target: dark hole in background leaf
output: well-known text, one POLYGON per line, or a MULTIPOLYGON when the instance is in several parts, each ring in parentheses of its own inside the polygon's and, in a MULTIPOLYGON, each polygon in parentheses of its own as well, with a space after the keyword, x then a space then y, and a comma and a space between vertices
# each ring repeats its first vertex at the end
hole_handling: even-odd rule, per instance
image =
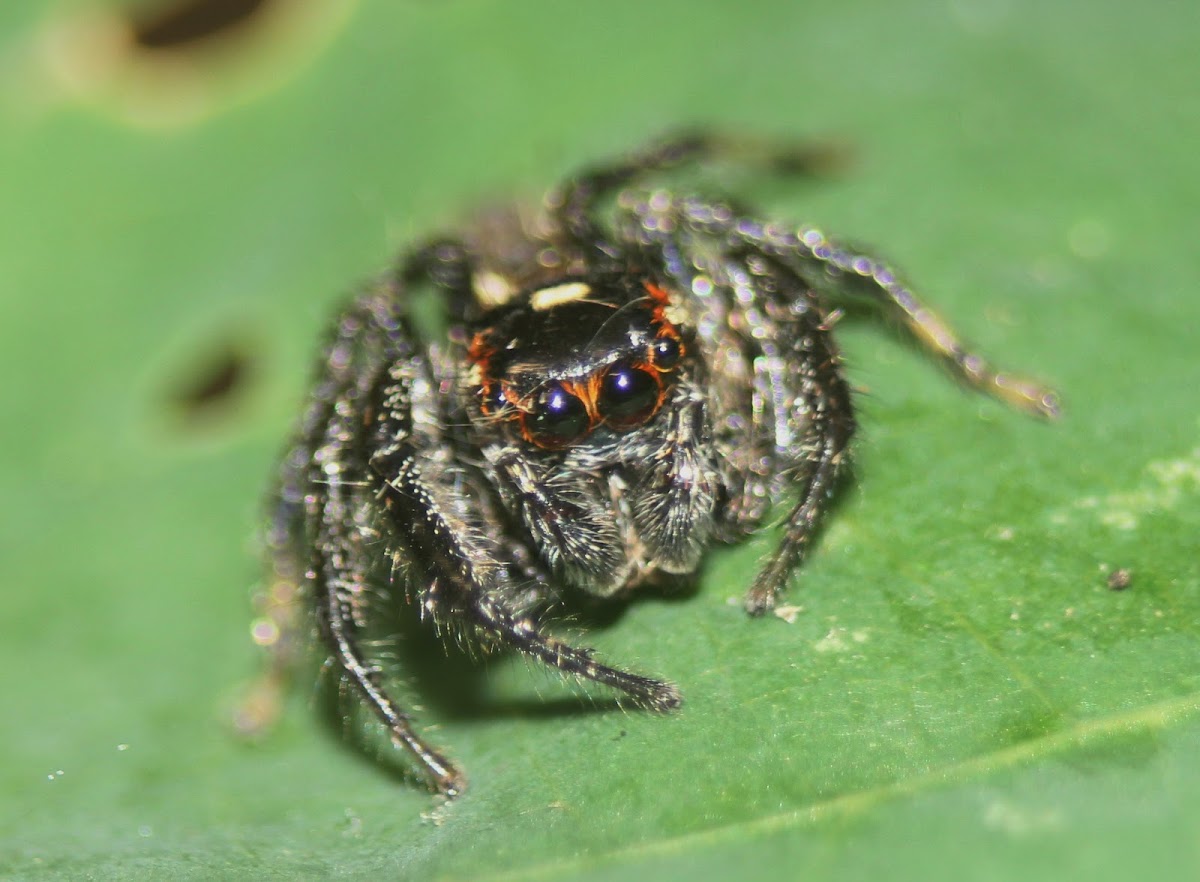
POLYGON ((242 339, 221 339, 194 357, 191 366, 183 371, 168 387, 167 400, 172 416, 183 422, 188 429, 227 415, 244 396, 257 368, 253 347, 242 339))
POLYGON ((117 3, 94 1, 67 5, 79 8, 46 14, 38 40, 47 48, 38 58, 68 98, 76 99, 141 128, 160 130, 195 124, 246 100, 265 96, 286 83, 325 48, 351 18, 357 0, 121 0, 117 3))
POLYGON ((171 0, 153 6, 130 10, 129 16, 134 40, 139 47, 150 50, 170 50, 189 47, 227 33, 246 23, 268 5, 269 0, 171 0))

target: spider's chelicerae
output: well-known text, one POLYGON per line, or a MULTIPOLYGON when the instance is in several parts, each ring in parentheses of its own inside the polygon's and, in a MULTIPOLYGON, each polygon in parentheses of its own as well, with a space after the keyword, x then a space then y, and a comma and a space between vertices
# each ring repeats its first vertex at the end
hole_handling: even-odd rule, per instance
MULTIPOLYGON (((682 701, 675 685, 598 662, 590 650, 567 644, 544 630, 541 615, 574 592, 607 598, 695 573, 709 545, 741 541, 764 523, 774 499, 792 498, 777 545, 748 589, 745 607, 754 616, 772 608, 802 558, 846 462, 855 425, 851 393, 831 331, 837 307, 852 300, 877 307, 964 383, 1037 415, 1057 413, 1052 392, 994 369, 971 352, 886 264, 811 227, 768 224, 730 202, 636 185, 676 165, 738 154, 727 140, 691 135, 583 172, 552 193, 536 222, 486 222, 456 238, 429 242, 354 301, 335 323, 296 442, 282 464, 269 535, 276 585, 293 586, 315 616, 320 642, 344 688, 377 717, 440 792, 453 796, 466 786, 462 772, 422 737, 389 692, 366 631, 384 607, 379 598, 404 594, 435 627, 473 645, 516 650, 568 674, 608 686, 637 706, 668 712, 682 701), (438 330, 423 330, 410 308, 418 289, 435 292, 442 311, 438 330)), ((784 150, 772 155, 772 167, 803 167, 806 153, 784 150)))

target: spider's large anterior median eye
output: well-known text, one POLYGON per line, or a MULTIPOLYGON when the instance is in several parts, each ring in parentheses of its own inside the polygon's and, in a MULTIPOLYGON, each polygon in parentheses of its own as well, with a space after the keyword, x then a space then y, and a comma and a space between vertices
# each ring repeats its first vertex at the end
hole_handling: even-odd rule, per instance
POLYGON ((624 362, 617 362, 608 369, 601 381, 597 404, 599 412, 609 426, 616 429, 630 428, 645 422, 657 409, 660 397, 660 387, 658 379, 651 372, 624 362))
POLYGON ((540 446, 548 448, 564 447, 581 437, 592 427, 585 403, 558 383, 546 387, 537 397, 533 411, 525 415, 523 424, 527 437, 540 446))

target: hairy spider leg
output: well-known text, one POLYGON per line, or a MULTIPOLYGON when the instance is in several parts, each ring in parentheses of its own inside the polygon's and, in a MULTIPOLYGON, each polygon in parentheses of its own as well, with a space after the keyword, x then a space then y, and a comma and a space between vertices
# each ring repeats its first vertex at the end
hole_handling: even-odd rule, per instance
MULTIPOLYGON (((841 369, 841 361, 826 316, 804 281, 781 265, 759 264, 747 267, 757 275, 773 280, 770 290, 785 303, 803 304, 803 308, 789 310, 776 324, 772 342, 779 350, 787 350, 782 363, 803 365, 801 370, 772 377, 771 384, 777 388, 775 399, 790 403, 784 422, 804 427, 802 433, 778 444, 783 467, 778 473, 797 484, 800 497, 785 521, 782 538, 746 595, 745 607, 750 614, 759 615, 773 608, 788 580, 806 554, 818 524, 831 501, 840 475, 849 463, 849 444, 856 428, 850 387, 841 369)), ((760 278, 760 291, 765 279, 760 278)))
MULTIPOLYGON (((827 303, 838 298, 864 297, 900 317, 903 326, 919 347, 939 357, 959 379, 973 388, 1035 416, 1053 418, 1059 414, 1057 395, 1033 382, 993 369, 981 355, 967 349, 941 318, 921 302, 886 264, 874 257, 832 241, 810 226, 791 232, 736 214, 730 206, 689 198, 680 205, 681 225, 695 232, 723 238, 727 248, 750 250, 772 258, 795 275, 795 296, 811 299, 813 290, 827 303)), ((826 351, 813 352, 819 375, 805 379, 806 420, 815 421, 815 446, 811 474, 802 478, 801 500, 788 518, 784 540, 756 580, 747 597, 747 610, 755 615, 770 608, 793 570, 801 562, 810 534, 834 486, 853 427, 849 392, 837 368, 837 354, 822 318, 810 325, 803 338, 826 351)), ((802 314, 822 316, 820 309, 807 308, 802 314)))
MULTIPOLYGON (((737 284, 737 276, 753 270, 744 255, 766 257, 794 281, 784 285, 791 293, 776 296, 779 306, 803 306, 793 310, 805 326, 793 341, 812 350, 797 361, 817 367, 800 378, 797 422, 806 426, 807 451, 793 471, 801 486, 800 501, 788 517, 784 539, 752 586, 745 605, 753 615, 769 609, 804 555, 812 531, 836 485, 854 428, 850 394, 839 368, 838 353, 826 326, 825 303, 831 299, 864 298, 900 318, 902 326, 919 347, 937 356, 965 384, 1036 416, 1053 418, 1059 413, 1056 393, 1031 381, 992 368, 982 356, 968 349, 933 310, 923 304, 886 264, 872 256, 831 241, 812 226, 789 232, 738 214, 730 205, 693 198, 652 209, 643 201, 624 206, 634 223, 626 225, 622 247, 654 251, 658 264, 669 268, 688 287, 702 269, 683 255, 713 253, 684 245, 687 237, 707 238, 716 251, 744 257, 725 260, 718 273, 730 287, 737 284), (659 223, 668 214, 675 223, 659 223)), ((751 326, 751 338, 776 349, 773 353, 758 342, 755 373, 770 365, 780 346, 778 322, 771 320, 758 292, 764 289, 761 281, 744 286, 749 294, 738 301, 739 320, 751 326)), ((766 378, 764 400, 778 400, 778 392, 789 384, 770 374, 766 378)), ((753 432, 742 440, 753 444, 753 432)))
POLYGON ((302 609, 302 597, 314 591, 307 551, 311 518, 306 510, 313 488, 310 460, 313 452, 320 447, 340 394, 351 380, 361 334, 367 326, 385 327, 396 322, 388 314, 395 294, 384 285, 358 297, 340 316, 322 349, 319 365, 319 379, 311 393, 311 401, 295 430, 294 441, 282 459, 271 494, 264 539, 271 566, 268 584, 256 594, 255 640, 267 650, 266 669, 235 709, 235 727, 244 734, 256 735, 272 725, 281 705, 282 697, 299 665, 310 624, 302 609))
MULTIPOLYGON (((498 583, 511 561, 504 559, 500 537, 482 535, 484 531, 472 532, 470 541, 451 526, 447 513, 461 509, 453 497, 458 491, 452 482, 432 480, 421 474, 419 440, 412 426, 412 405, 417 401, 433 410, 435 385, 428 376, 423 384, 414 383, 417 366, 428 371, 426 358, 394 364, 379 415, 379 447, 370 464, 382 484, 383 501, 396 526, 400 538, 427 566, 426 585, 418 587, 423 607, 442 626, 454 626, 461 611, 485 638, 521 652, 570 675, 612 687, 628 695, 636 705, 666 711, 680 704, 679 692, 673 685, 595 663, 592 650, 573 647, 541 632, 530 617, 518 614, 500 599, 505 593, 498 583)), ((416 271, 405 269, 404 278, 416 278, 416 271)))
POLYGON ((954 376, 974 389, 1037 417, 1054 418, 1061 413, 1057 394, 1036 382, 993 368, 982 355, 967 348, 949 326, 934 310, 922 302, 887 263, 867 253, 830 239, 813 226, 802 226, 794 230, 736 215, 727 205, 716 211, 713 203, 695 199, 684 200, 682 211, 685 222, 695 229, 726 237, 732 244, 742 243, 780 259, 825 298, 865 299, 895 316, 917 346, 945 362, 954 376))
POLYGON ((394 311, 396 289, 386 285, 383 290, 366 295, 352 311, 368 319, 356 336, 356 347, 327 362, 331 375, 346 371, 342 388, 332 400, 324 433, 312 455, 307 512, 313 535, 310 569, 318 629, 340 674, 387 728, 393 741, 416 757, 437 789, 451 796, 465 789, 465 778, 459 770, 415 731, 409 719, 382 687, 380 671, 361 647, 363 608, 380 553, 374 525, 362 521, 370 508, 368 495, 374 493, 365 448, 375 403, 374 394, 390 363, 413 357, 404 319, 394 311))
MULTIPOLYGON (((962 382, 1005 403, 1039 417, 1054 418, 1060 413, 1056 393, 1031 381, 992 368, 982 356, 967 349, 939 316, 922 303, 885 263, 869 255, 836 243, 809 226, 792 233, 734 213, 731 207, 691 198, 681 204, 681 222, 690 230, 724 238, 728 247, 749 249, 775 259, 795 275, 799 297, 812 297, 805 292, 813 290, 824 299, 866 298, 900 317, 903 326, 919 347, 939 357, 962 382)), ((833 415, 827 439, 818 428, 815 466, 800 503, 789 516, 785 539, 752 586, 747 599, 747 610, 754 614, 769 609, 793 569, 799 564, 810 532, 834 483, 852 427, 849 393, 837 368, 837 354, 822 321, 812 324, 806 336, 828 351, 815 354, 822 375, 805 380, 809 388, 806 419, 820 421, 833 415), (830 392, 834 393, 828 402, 821 399, 830 392)), ((820 315, 820 310, 809 310, 810 315, 820 315)))
POLYGON ((831 143, 782 143, 767 139, 734 136, 702 130, 679 132, 645 150, 618 161, 586 169, 554 191, 548 200, 549 205, 567 233, 578 245, 611 259, 621 251, 607 237, 593 215, 599 201, 640 178, 687 164, 702 164, 725 161, 766 171, 794 175, 819 175, 841 163, 843 149, 831 143))
POLYGON ((541 631, 530 617, 517 615, 497 598, 497 591, 487 583, 502 570, 498 563, 481 559, 480 548, 466 548, 444 513, 450 507, 442 489, 422 479, 416 461, 416 450, 402 441, 377 455, 371 465, 382 474, 387 474, 385 505, 398 524, 407 527, 406 539, 414 551, 419 550, 426 567, 426 585, 420 589, 423 609, 444 627, 456 627, 464 620, 478 629, 479 635, 500 645, 521 652, 567 674, 615 688, 629 696, 636 705, 661 712, 678 707, 682 700, 674 685, 595 663, 592 649, 574 647, 541 631))
MULTIPOLYGON (((725 456, 744 456, 747 451, 769 450, 778 467, 766 470, 777 478, 752 478, 744 485, 729 515, 743 532, 757 525, 766 512, 766 502, 778 496, 784 480, 799 488, 799 499, 785 521, 782 539, 748 591, 745 606, 750 615, 760 615, 773 607, 789 578, 802 561, 849 458, 848 446, 855 430, 851 390, 842 373, 841 362, 822 303, 809 284, 780 259, 767 257, 754 243, 739 242, 716 258, 712 247, 713 231, 687 223, 678 206, 656 206, 634 201, 625 207, 631 222, 624 227, 627 247, 654 253, 653 263, 671 268, 677 283, 692 291, 703 274, 719 283, 699 299, 709 301, 709 320, 742 323, 748 333, 743 334, 753 375, 755 406, 743 429, 725 442, 725 456), (678 223, 660 223, 663 213, 674 214, 678 223), (703 255, 698 261, 686 261, 684 254, 703 255), (793 364, 805 365, 801 371, 787 370, 793 364)), ((731 213, 719 204, 709 208, 717 217, 731 213)), ((748 472, 743 462, 732 474, 748 472)))
POLYGON ((517 615, 496 597, 496 592, 486 582, 502 570, 497 562, 482 560, 478 548, 466 548, 443 513, 449 508, 436 485, 422 479, 416 461, 416 449, 400 441, 373 458, 372 467, 382 474, 387 474, 385 505, 397 523, 406 527, 406 540, 413 550, 420 550, 426 567, 425 586, 419 589, 424 610, 444 627, 456 627, 466 616, 466 622, 475 626, 484 638, 527 655, 567 674, 615 688, 629 696, 636 705, 659 711, 674 709, 682 702, 674 685, 595 663, 592 649, 578 648, 543 633, 530 617, 517 615))

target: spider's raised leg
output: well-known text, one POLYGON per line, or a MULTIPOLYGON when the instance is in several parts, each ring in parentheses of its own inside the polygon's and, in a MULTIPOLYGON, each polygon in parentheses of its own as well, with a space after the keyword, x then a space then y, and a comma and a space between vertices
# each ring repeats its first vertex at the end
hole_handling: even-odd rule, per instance
POLYGON ((942 360, 957 377, 969 386, 1035 416, 1054 418, 1060 414, 1057 394, 1037 382, 995 369, 979 354, 968 349, 938 314, 922 302, 887 264, 863 252, 832 241, 813 226, 790 230, 751 219, 732 216, 727 212, 714 212, 712 204, 694 200, 684 204, 683 212, 690 226, 759 250, 784 262, 814 289, 827 297, 867 300, 898 318, 904 329, 920 347, 942 360))
POLYGON ((791 175, 819 174, 840 163, 842 149, 828 143, 785 143, 698 130, 681 133, 616 162, 587 169, 569 180, 551 194, 548 203, 568 235, 578 244, 598 254, 601 258, 618 256, 619 250, 609 239, 594 214, 600 200, 641 177, 687 164, 725 161, 791 175))

